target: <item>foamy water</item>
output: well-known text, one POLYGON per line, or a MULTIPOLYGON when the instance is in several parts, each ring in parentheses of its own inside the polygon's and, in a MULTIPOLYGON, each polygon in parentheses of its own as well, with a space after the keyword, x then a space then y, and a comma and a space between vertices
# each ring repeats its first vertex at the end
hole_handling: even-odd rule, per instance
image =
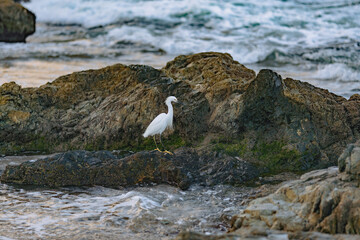
MULTIPOLYGON (((23 4, 36 14, 38 23, 36 35, 28 37, 28 44, 0 44, 0 70, 5 66, 12 66, 17 72, 17 65, 12 63, 21 60, 30 60, 55 61, 70 67, 69 62, 77 61, 84 68, 96 68, 117 62, 145 64, 160 67, 177 55, 208 51, 228 52, 238 61, 246 65, 252 66, 256 69, 269 68, 275 69, 290 77, 302 75, 309 76, 305 80, 324 88, 347 97, 355 93, 359 93, 360 85, 360 23, 359 19, 360 3, 356 0, 318 0, 314 1, 298 0, 285 1, 275 0, 264 1, 258 0, 251 1, 235 0, 224 1, 202 0, 197 1, 185 0, 155 0, 151 1, 135 0, 81 0, 77 1, 63 0, 34 0, 23 4)), ((18 78, 10 74, 1 76, 0 83, 18 78)), ((42 72, 36 76, 41 79, 43 74, 48 82, 54 79, 53 75, 42 72)), ((25 85, 24 81, 33 81, 36 77, 30 74, 28 80, 18 80, 25 85)), ((75 63, 75 67, 63 71, 68 73, 79 69, 75 63)), ((48 65, 49 70, 54 66, 48 65)))
POLYGON ((0 184, 0 239, 127 239, 174 239, 179 232, 186 230, 191 230, 208 234, 218 234, 225 233, 229 225, 230 218, 243 208, 244 201, 251 195, 255 194, 255 191, 249 188, 238 188, 226 186, 219 186, 212 188, 206 188, 194 185, 189 191, 181 191, 176 188, 164 185, 125 190, 118 190, 100 187, 86 188, 69 188, 55 189, 23 188, 0 184))
MULTIPOLYGON (((165 185, 155 185, 151 187, 144 187, 120 189, 111 189, 98 186, 94 187, 73 187, 56 189, 44 187, 10 185, 0 183, 0 239, 120 239, 174 239, 180 231, 191 230, 208 234, 218 234, 225 233, 229 225, 230 218, 246 206, 250 198, 259 192, 255 188, 225 186, 205 187, 194 185, 188 190, 184 191, 174 187, 165 185)), ((16 165, 26 161, 33 161, 47 156, 5 156, 0 158, 0 175, 7 165, 16 165)))

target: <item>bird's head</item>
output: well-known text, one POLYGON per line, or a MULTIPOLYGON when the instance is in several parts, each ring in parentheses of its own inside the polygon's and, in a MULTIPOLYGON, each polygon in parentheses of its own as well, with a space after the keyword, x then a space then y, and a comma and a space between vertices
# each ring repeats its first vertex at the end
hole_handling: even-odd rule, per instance
POLYGON ((166 100, 165 103, 168 105, 172 103, 170 102, 173 102, 179 104, 184 105, 182 102, 178 101, 178 99, 177 98, 173 96, 169 96, 166 100))
POLYGON ((176 102, 174 103, 178 102, 177 98, 174 96, 169 96, 166 100, 165 102, 167 103, 176 102))

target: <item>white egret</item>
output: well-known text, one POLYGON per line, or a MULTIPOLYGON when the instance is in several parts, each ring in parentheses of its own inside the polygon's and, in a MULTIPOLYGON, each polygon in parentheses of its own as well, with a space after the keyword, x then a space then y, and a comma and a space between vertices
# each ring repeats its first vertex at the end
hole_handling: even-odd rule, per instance
POLYGON ((156 150, 160 152, 162 152, 158 147, 156 141, 155 135, 158 134, 160 135, 160 141, 164 149, 164 153, 173 154, 167 150, 166 151, 161 139, 161 135, 165 130, 167 128, 171 128, 172 130, 173 120, 173 107, 171 103, 172 102, 178 103, 176 102, 178 102, 177 98, 173 96, 169 96, 166 100, 165 102, 168 107, 168 113, 162 113, 157 116, 149 125, 143 135, 145 138, 152 135, 156 146, 156 150))

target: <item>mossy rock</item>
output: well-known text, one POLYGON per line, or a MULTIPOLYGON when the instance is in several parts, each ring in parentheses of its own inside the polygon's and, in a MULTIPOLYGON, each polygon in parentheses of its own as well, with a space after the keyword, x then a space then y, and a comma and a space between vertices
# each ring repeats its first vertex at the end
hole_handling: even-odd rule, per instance
POLYGON ((301 153, 295 149, 289 149, 284 141, 276 141, 268 143, 262 142, 257 143, 253 146, 249 146, 247 139, 240 140, 234 139, 226 139, 222 138, 211 142, 214 144, 211 150, 224 153, 230 156, 236 156, 255 164, 263 174, 275 174, 288 171, 295 172, 302 172, 309 168, 303 162, 306 155, 301 153))

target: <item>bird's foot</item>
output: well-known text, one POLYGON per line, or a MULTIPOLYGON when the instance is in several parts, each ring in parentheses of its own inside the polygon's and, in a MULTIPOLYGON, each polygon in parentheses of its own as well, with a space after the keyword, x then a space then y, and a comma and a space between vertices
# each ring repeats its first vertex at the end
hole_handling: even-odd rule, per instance
POLYGON ((158 148, 157 148, 152 151, 155 151, 164 152, 162 151, 158 148))
POLYGON ((173 155, 173 153, 169 151, 165 150, 164 149, 163 153, 173 155))

